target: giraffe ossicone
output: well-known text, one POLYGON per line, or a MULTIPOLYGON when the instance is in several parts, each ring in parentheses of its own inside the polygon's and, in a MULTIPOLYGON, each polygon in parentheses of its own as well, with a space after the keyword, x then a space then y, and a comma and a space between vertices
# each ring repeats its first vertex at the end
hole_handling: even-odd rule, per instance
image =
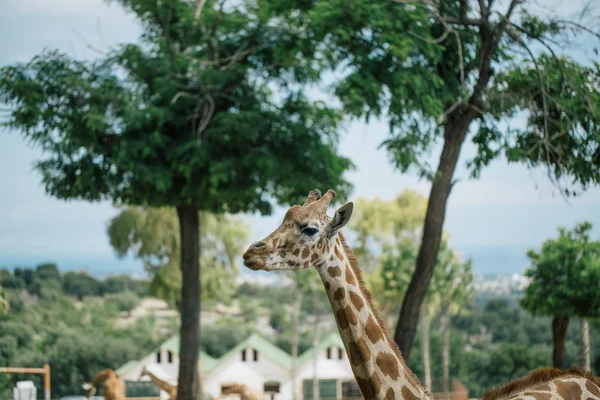
MULTIPOLYGON (((337 210, 332 218, 327 217, 327 209, 331 201, 335 199, 335 192, 329 189, 323 196, 316 188, 309 193, 304 204, 291 207, 287 212, 280 226, 263 240, 253 243, 243 255, 244 264, 250 269, 268 271, 297 270, 315 267, 322 280, 354 375, 365 400, 408 400, 431 399, 407 365, 372 303, 370 294, 364 284, 358 263, 339 229, 347 224, 352 215, 353 203, 346 203, 337 210)), ((524 379, 527 385, 519 386, 511 383, 502 388, 488 392, 486 400, 499 399, 547 400, 586 399, 600 400, 600 383, 595 377, 571 370, 561 375, 547 375, 534 372, 524 379), (545 387, 553 388, 567 383, 581 388, 580 392, 566 390, 553 392, 540 390, 532 392, 531 387, 544 382, 545 387)))

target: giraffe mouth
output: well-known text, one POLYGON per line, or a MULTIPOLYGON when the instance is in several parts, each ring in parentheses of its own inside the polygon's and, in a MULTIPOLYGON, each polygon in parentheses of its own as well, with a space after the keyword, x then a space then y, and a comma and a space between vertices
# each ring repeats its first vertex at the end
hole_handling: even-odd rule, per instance
POLYGON ((263 257, 257 256, 251 256, 247 257, 246 255, 243 256, 244 264, 244 265, 250 269, 257 271, 259 270, 263 270, 266 266, 266 262, 263 257))

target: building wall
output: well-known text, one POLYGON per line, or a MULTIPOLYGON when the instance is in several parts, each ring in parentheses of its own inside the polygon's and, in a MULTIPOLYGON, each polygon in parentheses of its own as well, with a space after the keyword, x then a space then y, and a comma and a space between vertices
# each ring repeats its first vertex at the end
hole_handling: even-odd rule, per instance
POLYGON ((207 376, 205 380, 205 390, 213 396, 217 396, 221 394, 221 386, 234 383, 243 384, 262 394, 265 382, 279 382, 280 386, 280 393, 274 396, 276 400, 288 400, 292 398, 291 383, 291 377, 290 372, 275 362, 269 359, 267 355, 259 352, 257 362, 253 358, 253 350, 250 348, 246 348, 246 361, 242 361, 241 351, 237 354, 235 354, 225 361, 207 376))

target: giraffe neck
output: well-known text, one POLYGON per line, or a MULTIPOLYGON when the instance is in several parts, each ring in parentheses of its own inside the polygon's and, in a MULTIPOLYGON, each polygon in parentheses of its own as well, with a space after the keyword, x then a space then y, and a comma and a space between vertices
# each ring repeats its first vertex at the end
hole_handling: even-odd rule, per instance
POLYGON ((337 324, 340 334, 345 346, 353 373, 366 400, 375 399, 387 400, 398 399, 407 400, 428 399, 427 395, 412 372, 405 363, 398 349, 389 337, 387 329, 376 313, 370 299, 370 295, 365 287, 356 262, 349 247, 345 245, 341 232, 335 240, 333 250, 327 262, 317 268, 326 290, 337 324))
POLYGON ((168 392, 170 392, 174 389, 176 389, 176 387, 162 380, 157 377, 152 373, 151 372, 146 370, 145 373, 159 388, 168 392))

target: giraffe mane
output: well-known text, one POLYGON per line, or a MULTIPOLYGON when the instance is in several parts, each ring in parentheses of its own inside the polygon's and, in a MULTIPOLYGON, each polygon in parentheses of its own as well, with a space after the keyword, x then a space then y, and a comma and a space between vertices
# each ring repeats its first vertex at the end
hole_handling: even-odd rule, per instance
POLYGON ((371 293, 367 288, 363 278, 362 271, 359 265, 359 262, 349 245, 348 245, 341 231, 338 234, 342 243, 345 252, 358 282, 358 286, 363 296, 367 301, 378 324, 381 328, 385 339, 402 365, 408 377, 412 378, 413 383, 417 386, 422 387, 421 383, 413 372, 406 363, 399 348, 393 339, 392 339, 387 326, 381 318, 377 309, 374 305, 371 293))
POLYGON ((540 384, 547 383, 557 378, 569 376, 575 376, 584 378, 589 380, 600 386, 600 379, 594 376, 592 372, 576 366, 573 366, 567 370, 563 370, 555 368, 541 368, 533 371, 524 377, 516 379, 504 385, 488 390, 482 395, 481 400, 491 400, 501 398, 507 398, 522 391, 540 384))

